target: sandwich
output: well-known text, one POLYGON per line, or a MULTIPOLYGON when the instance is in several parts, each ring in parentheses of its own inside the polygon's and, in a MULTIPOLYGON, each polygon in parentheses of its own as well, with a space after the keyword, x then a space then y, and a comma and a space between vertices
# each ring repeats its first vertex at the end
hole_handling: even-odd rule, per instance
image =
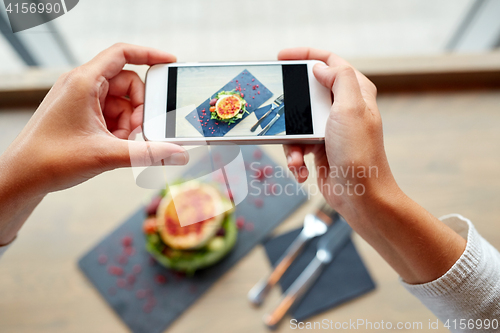
POLYGON ((237 229, 233 212, 232 202, 222 194, 216 185, 191 181, 178 185, 171 186, 169 191, 161 194, 160 198, 156 198, 147 209, 147 216, 143 225, 143 230, 146 236, 146 249, 161 265, 174 270, 192 274, 198 270, 212 265, 221 260, 234 247, 237 237, 237 229))

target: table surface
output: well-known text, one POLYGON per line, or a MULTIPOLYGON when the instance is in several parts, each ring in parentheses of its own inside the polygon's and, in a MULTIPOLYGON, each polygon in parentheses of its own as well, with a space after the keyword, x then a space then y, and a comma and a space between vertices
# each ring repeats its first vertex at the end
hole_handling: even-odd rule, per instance
MULTIPOLYGON (((152 191, 136 187, 130 168, 108 172, 74 188, 48 195, 27 222, 16 241, 0 261, 0 332, 126 332, 127 328, 106 304, 78 269, 76 260, 133 212, 152 195, 152 191)), ((384 95, 378 98, 384 124, 385 144, 391 167, 400 186, 407 194, 436 216, 452 213, 459 213, 471 219, 481 234, 495 246, 500 249, 499 207, 500 195, 500 91, 477 91, 475 92, 384 95)), ((267 302, 259 309, 250 308, 246 300, 246 294, 253 284, 270 270, 263 248, 258 246, 218 282, 169 328, 169 332, 266 332, 261 320, 264 314, 271 310, 279 298, 278 289, 273 290, 267 302)), ((362 319, 373 322, 422 322, 424 327, 436 319, 420 302, 405 291, 398 281, 398 276, 367 243, 355 235, 354 240, 378 287, 375 291, 315 317, 309 321, 331 320, 340 322, 362 319)), ((28 120, 33 110, 18 111, 4 110, 0 114, 0 151, 4 151, 28 120)), ((277 229, 278 233, 300 226, 302 218, 309 212, 319 199, 316 194, 310 202, 303 206, 277 229)), ((280 146, 267 146, 263 148, 283 165, 285 161, 280 146)), ((290 326, 286 321, 277 332, 292 332, 290 326)), ((420 332, 423 330, 410 329, 406 332, 420 332)), ((443 327, 434 332, 447 332, 443 327)), ((309 180, 307 184, 313 187, 314 181, 309 180)))

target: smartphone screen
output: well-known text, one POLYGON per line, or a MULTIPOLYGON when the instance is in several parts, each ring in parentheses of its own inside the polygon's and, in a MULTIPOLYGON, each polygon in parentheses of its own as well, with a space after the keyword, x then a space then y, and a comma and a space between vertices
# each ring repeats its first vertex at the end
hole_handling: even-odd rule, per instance
POLYGON ((313 126, 307 64, 263 64, 265 65, 193 66, 168 67, 166 138, 189 138, 235 136, 277 136, 313 134, 313 126))

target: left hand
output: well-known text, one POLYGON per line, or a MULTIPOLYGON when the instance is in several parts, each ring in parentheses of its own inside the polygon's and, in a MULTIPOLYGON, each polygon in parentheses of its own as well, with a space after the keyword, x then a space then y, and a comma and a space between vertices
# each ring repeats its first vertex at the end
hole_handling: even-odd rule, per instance
POLYGON ((173 62, 177 59, 169 53, 149 48, 125 44, 116 44, 100 53, 89 62, 61 76, 49 92, 24 129, 0 160, 0 166, 9 168, 10 176, 24 182, 25 186, 36 187, 37 195, 67 188, 85 181, 105 171, 120 167, 130 166, 132 157, 135 164, 151 165, 151 156, 169 157, 170 164, 187 164, 188 156, 184 149, 174 144, 154 142, 139 142, 127 140, 131 132, 142 124, 144 105, 144 83, 135 72, 123 70, 125 63, 150 65, 173 62))

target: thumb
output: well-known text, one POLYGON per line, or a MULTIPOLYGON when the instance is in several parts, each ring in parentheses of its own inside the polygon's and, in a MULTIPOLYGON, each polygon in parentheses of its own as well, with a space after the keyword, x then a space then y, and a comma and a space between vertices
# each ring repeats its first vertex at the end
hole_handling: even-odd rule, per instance
POLYGON ((355 70, 349 66, 329 67, 323 64, 318 64, 314 66, 313 71, 316 78, 321 84, 328 88, 333 92, 334 100, 334 104, 336 104, 347 110, 361 110, 365 104, 355 70))
POLYGON ((112 168, 127 167, 145 167, 155 165, 184 165, 188 163, 189 159, 189 155, 185 149, 175 144, 163 142, 146 142, 126 140, 117 139, 113 149, 114 153, 109 161, 112 168))

